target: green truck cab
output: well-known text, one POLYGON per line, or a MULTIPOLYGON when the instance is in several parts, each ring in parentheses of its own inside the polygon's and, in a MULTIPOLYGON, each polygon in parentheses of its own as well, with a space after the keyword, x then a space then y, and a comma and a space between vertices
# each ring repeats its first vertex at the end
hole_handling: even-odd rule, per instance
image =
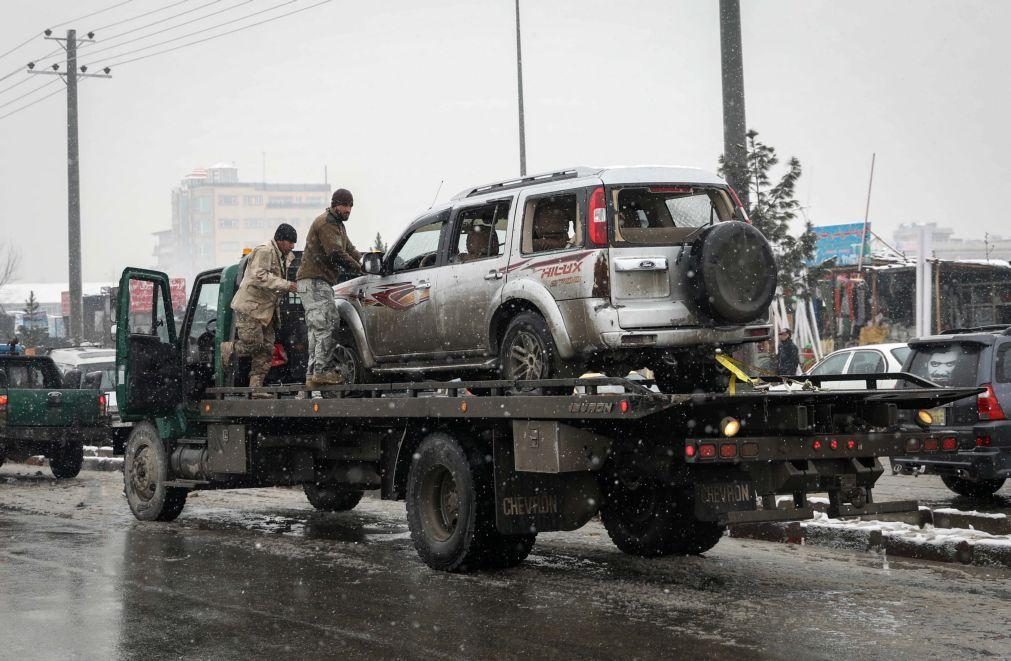
POLYGON ((22 457, 40 453, 49 458, 52 472, 56 478, 71 478, 79 474, 83 461, 83 445, 100 441, 109 435, 109 418, 106 411, 106 396, 98 389, 62 389, 62 380, 58 369, 50 358, 38 356, 0 355, 0 465, 8 457, 22 457))

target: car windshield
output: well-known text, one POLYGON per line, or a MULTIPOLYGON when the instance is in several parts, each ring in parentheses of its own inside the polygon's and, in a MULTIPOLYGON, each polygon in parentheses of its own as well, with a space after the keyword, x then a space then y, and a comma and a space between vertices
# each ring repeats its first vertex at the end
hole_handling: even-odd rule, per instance
POLYGON ((655 186, 622 188, 615 191, 615 237, 622 242, 645 245, 663 245, 691 240, 701 228, 719 221, 730 220, 733 216, 733 204, 725 191, 717 188, 702 188, 685 185, 657 185, 655 186))
POLYGON ((980 345, 969 343, 946 343, 917 346, 914 349, 908 372, 945 386, 970 387, 978 385, 977 375, 980 345))
POLYGON ((898 347, 891 350, 892 356, 897 360, 900 365, 903 365, 908 357, 912 350, 907 346, 902 347, 898 347))

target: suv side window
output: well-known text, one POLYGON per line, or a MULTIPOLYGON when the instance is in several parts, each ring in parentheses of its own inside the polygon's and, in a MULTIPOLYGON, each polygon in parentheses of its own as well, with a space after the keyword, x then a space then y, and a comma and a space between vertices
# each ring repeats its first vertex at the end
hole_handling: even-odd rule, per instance
POLYGON ((440 214, 436 221, 420 226, 410 234, 391 257, 390 268, 391 272, 402 272, 435 266, 438 262, 438 250, 448 214, 440 214))
POLYGON ((454 263, 463 263, 500 256, 504 254, 506 231, 511 200, 503 200, 487 204, 463 209, 458 212, 458 219, 455 237, 450 243, 450 261, 454 263))
POLYGON ((526 254, 571 249, 582 245, 582 222, 577 194, 573 192, 538 197, 527 200, 523 215, 523 222, 521 240, 521 253, 526 254))
POLYGON ((1006 342, 998 348, 995 366, 995 380, 1000 383, 1011 383, 1011 342, 1006 342))
POLYGON ((867 374, 880 373, 885 371, 885 362, 883 357, 879 352, 871 350, 863 350, 855 352, 854 356, 848 368, 847 373, 852 374, 867 374))

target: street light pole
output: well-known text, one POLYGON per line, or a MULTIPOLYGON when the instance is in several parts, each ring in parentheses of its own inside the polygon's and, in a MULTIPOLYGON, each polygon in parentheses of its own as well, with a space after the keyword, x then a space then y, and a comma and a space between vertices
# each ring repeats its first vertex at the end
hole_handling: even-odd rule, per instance
POLYGON ((723 111, 724 127, 724 169, 728 181, 738 194, 745 208, 750 208, 747 159, 745 101, 744 89, 740 10, 739 0, 719 0, 721 50, 723 111))
POLYGON ((520 13, 519 0, 515 0, 516 26, 516 51, 517 59, 518 103, 519 139, 520 173, 521 177, 526 175, 525 124, 524 117, 523 84, 522 71, 521 39, 520 22, 520 13))

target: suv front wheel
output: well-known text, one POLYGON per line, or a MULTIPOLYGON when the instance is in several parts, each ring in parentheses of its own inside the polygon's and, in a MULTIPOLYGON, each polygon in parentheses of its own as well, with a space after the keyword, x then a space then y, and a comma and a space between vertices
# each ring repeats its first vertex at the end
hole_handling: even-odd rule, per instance
POLYGON ((554 378, 557 372, 557 351, 550 332, 545 321, 539 314, 532 312, 522 312, 512 319, 505 332, 500 347, 500 377, 506 380, 534 380, 554 378))
POLYGON ((1005 483, 1005 479, 977 480, 971 480, 950 475, 941 475, 942 481, 947 488, 955 493, 968 498, 988 498, 997 492, 1005 483))

